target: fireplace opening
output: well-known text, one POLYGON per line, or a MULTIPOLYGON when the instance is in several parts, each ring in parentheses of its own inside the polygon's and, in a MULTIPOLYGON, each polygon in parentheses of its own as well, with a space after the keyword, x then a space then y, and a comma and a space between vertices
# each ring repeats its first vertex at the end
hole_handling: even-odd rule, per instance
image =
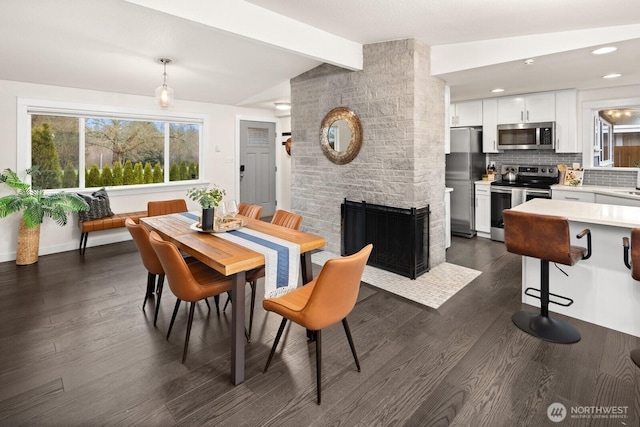
POLYGON ((353 254, 369 243, 373 243, 373 250, 367 264, 413 279, 418 277, 429 270, 429 207, 407 209, 352 201, 345 199, 341 207, 341 254, 344 256, 353 254))

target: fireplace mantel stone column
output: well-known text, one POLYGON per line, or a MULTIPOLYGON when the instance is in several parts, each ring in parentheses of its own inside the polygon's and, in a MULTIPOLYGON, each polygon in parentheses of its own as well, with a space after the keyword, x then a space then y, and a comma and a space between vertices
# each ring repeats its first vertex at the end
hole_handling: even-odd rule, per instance
POLYGON ((344 198, 383 205, 405 208, 430 206, 430 268, 445 261, 444 178, 445 174, 444 135, 445 129, 444 82, 430 75, 430 47, 413 39, 365 45, 363 49, 364 65, 363 71, 349 71, 326 63, 291 80, 292 113, 291 117, 292 135, 292 210, 304 216, 302 229, 326 237, 326 250, 340 254, 340 206, 344 198), (348 107, 359 115, 363 130, 363 143, 360 153, 352 162, 345 165, 334 165, 324 156, 319 143, 320 124, 326 113, 338 106, 348 107))

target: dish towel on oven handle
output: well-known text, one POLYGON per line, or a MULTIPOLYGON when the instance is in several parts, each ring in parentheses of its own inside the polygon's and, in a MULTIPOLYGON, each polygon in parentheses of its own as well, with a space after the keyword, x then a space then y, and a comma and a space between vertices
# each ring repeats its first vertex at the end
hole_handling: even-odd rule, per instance
POLYGON ((522 188, 513 188, 512 190, 511 201, 511 208, 515 207, 526 202, 526 190, 522 188))
POLYGON ((300 260, 300 250, 299 245, 264 233, 249 229, 245 227, 239 230, 231 231, 224 233, 217 233, 216 236, 248 248, 262 254, 265 258, 265 298, 271 298, 281 296, 296 288, 298 284, 300 260))

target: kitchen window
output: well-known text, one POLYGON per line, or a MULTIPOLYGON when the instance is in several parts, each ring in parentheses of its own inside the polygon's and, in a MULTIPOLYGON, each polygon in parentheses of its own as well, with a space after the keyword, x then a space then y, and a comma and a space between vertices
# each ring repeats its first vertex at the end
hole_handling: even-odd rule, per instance
POLYGON ((613 125, 610 123, 601 115, 602 111, 594 116, 594 133, 595 131, 594 140, 595 141, 594 148, 594 166, 609 167, 614 165, 613 158, 613 125))
POLYGON ((582 132, 584 144, 583 149, 583 162, 585 167, 634 168, 640 167, 640 98, 629 98, 588 101, 582 103, 582 132), (606 134, 613 137, 603 141, 600 138, 599 124, 601 120, 610 124, 612 129, 606 134), (601 152, 607 147, 611 148, 612 156, 607 166, 600 163, 606 153, 601 152))
POLYGON ((24 153, 18 165, 26 168, 37 166, 40 172, 32 177, 33 186, 44 189, 76 189, 129 186, 168 185, 181 181, 198 181, 201 175, 200 166, 205 118, 197 115, 162 115, 157 112, 131 111, 127 110, 119 111, 106 107, 78 105, 43 101, 19 100, 19 138, 20 153, 24 153))

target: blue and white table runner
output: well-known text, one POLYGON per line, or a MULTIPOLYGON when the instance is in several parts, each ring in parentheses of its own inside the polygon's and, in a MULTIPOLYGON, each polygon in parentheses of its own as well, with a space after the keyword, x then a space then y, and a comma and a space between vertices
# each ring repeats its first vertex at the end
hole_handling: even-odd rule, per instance
MULTIPOLYGON (((238 230, 215 234, 215 236, 224 239, 262 254, 265 258, 265 298, 277 297, 283 295, 296 288, 298 284, 300 261, 300 249, 299 245, 267 234, 244 227, 238 230)), ((198 212, 185 212, 173 215, 185 222, 192 224, 198 221, 198 212)))

